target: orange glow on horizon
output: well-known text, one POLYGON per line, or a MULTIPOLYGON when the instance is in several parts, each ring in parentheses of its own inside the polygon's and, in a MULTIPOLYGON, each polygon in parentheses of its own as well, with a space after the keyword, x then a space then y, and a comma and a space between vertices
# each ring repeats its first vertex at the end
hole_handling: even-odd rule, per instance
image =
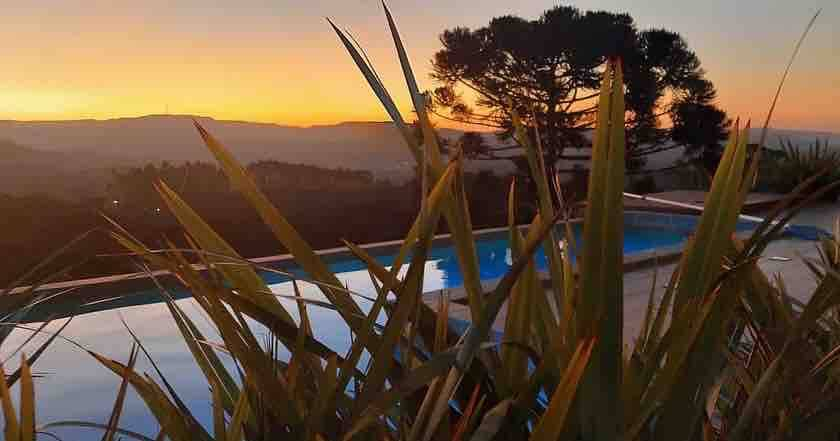
MULTIPOLYGON (((190 0, 129 3, 98 0, 37 0, 13 7, 0 34, 3 64, 0 74, 0 119, 36 120, 103 119, 168 113, 303 126, 351 121, 383 121, 389 118, 323 19, 324 11, 314 5, 285 1, 279 3, 243 0, 242 5, 226 7, 190 0)), ((719 104, 730 116, 762 121, 788 52, 801 29, 797 26, 723 27, 725 21, 760 20, 744 10, 731 17, 726 1, 712 8, 698 5, 707 21, 717 20, 721 26, 708 27, 686 17, 685 6, 665 2, 657 8, 612 0, 579 1, 581 9, 629 10, 642 27, 663 26, 681 32, 698 54, 719 93, 719 104)), ((784 90, 773 126, 840 131, 840 94, 833 83, 840 65, 835 11, 825 11, 806 45, 784 90)), ((547 6, 543 1, 527 0, 516 6, 491 0, 482 9, 430 0, 426 16, 414 15, 415 2, 394 0, 392 5, 422 88, 435 87, 428 76, 431 58, 440 45, 437 35, 444 29, 459 25, 478 26, 505 12, 534 17, 547 6)), ((329 1, 326 10, 354 32, 369 54, 407 119, 412 119, 409 100, 378 1, 360 0, 359 4, 329 1)), ((783 10, 761 20, 788 19, 783 10)), ((441 127, 458 125, 440 120, 441 127)), ((802 26, 808 18, 800 11, 802 26)))
MULTIPOLYGON (((271 69, 256 68, 248 72, 227 71, 223 66, 213 73, 208 65, 195 69, 170 70, 164 65, 158 65, 159 74, 151 75, 133 70, 108 69, 108 76, 98 88, 85 83, 76 87, 43 85, 47 81, 39 81, 32 84, 0 84, 0 119, 31 120, 107 119, 169 113, 205 116, 223 120, 238 120, 300 126, 331 124, 347 121, 383 121, 389 119, 363 79, 347 59, 338 59, 331 67, 320 64, 306 68, 297 63, 296 70, 317 72, 310 81, 298 73, 283 70, 284 63, 275 62, 271 69), (234 80, 241 74, 242 81, 234 80), (285 77, 283 83, 275 80, 285 77)), ((831 129, 840 118, 835 102, 838 97, 832 94, 814 94, 812 80, 816 73, 809 78, 803 75, 790 80, 785 89, 774 119, 774 127, 831 129)), ((719 103, 732 117, 751 118, 755 123, 762 122, 772 94, 772 78, 763 79, 759 88, 750 76, 731 75, 718 79, 711 72, 719 93, 719 103)), ((388 87, 395 95, 404 91, 398 72, 391 72, 388 87)), ((412 120, 410 101, 398 95, 396 99, 406 120, 412 120)), ((438 120, 439 126, 486 130, 477 126, 472 128, 445 120, 438 120)), ((81 76, 90 75, 99 67, 92 67, 91 71, 79 72, 81 76)))

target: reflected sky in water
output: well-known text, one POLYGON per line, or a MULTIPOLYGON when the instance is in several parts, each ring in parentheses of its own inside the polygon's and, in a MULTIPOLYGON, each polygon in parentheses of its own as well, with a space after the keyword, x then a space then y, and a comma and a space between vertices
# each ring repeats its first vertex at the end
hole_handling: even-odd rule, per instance
MULTIPOLYGON (((89 313, 75 317, 63 334, 88 349, 123 362, 127 360, 132 340, 121 322, 121 316, 137 335, 169 381, 198 418, 209 427, 212 420, 209 389, 170 316, 165 304, 154 303, 89 313)), ((119 378, 83 351, 66 342, 57 340, 35 365, 34 371, 43 376, 36 379, 37 417, 39 424, 64 420, 78 420, 101 423, 107 421, 119 384, 119 378)), ((434 249, 426 263, 424 292, 461 286, 462 278, 453 248, 444 246, 434 249)), ((334 311, 309 304, 308 310, 313 323, 316 338, 339 353, 344 353, 350 345, 349 331, 334 311)), ((476 242, 482 281, 500 278, 512 263, 505 234, 476 242)), ((675 231, 632 227, 625 232, 625 253, 680 243, 685 236, 675 231)), ((130 390, 121 422, 121 427, 153 437, 157 434, 157 423, 134 392, 130 390)), ((369 277, 360 261, 342 260, 331 263, 330 267, 351 290, 369 297, 376 296, 369 277)), ((188 298, 177 302, 210 340, 221 341, 207 319, 193 301, 188 298)), ((266 275, 273 291, 279 294, 294 295, 291 281, 276 275, 266 275)), ((85 429, 55 429, 51 432, 67 439, 86 439, 99 433, 85 429)), ((30 335, 28 331, 16 330, 2 348, 3 359, 30 335)), ((311 285, 301 282, 302 294, 308 298, 325 300, 319 290, 311 285)), ((153 373, 152 366, 142 355, 137 366, 138 371, 153 373)), ((280 300, 297 320, 297 308, 291 300, 280 300)), ((48 336, 37 336, 27 348, 30 353, 48 336)), ((540 269, 546 269, 546 257, 539 251, 536 262, 540 269)), ((384 265, 392 264, 393 256, 376 256, 384 265)), ((8 371, 17 368, 17 359, 5 362, 8 371)), ((366 312, 370 306, 368 300, 358 299, 360 305, 366 312)), ((47 330, 56 330, 64 321, 50 324, 47 330)), ((255 326, 257 337, 265 335, 265 331, 255 326)))

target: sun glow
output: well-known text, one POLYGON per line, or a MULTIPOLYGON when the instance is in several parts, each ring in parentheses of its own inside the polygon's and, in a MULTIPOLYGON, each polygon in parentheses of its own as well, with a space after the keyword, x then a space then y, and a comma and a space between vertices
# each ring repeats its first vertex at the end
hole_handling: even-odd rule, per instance
MULTIPOLYGON (((215 118, 302 125, 320 124, 351 120, 383 120, 387 117, 322 17, 327 13, 351 30, 366 49, 407 119, 411 119, 410 107, 388 34, 382 27, 381 8, 376 1, 346 2, 332 0, 319 7, 302 2, 245 0, 229 7, 191 0, 130 3, 93 0, 34 0, 13 5, 0 28, 0 52, 4 69, 0 70, 0 119, 96 119, 166 113, 210 116, 215 118)), ((790 20, 796 5, 767 17, 733 14, 729 5, 704 6, 693 12, 666 2, 656 7, 602 0, 579 7, 629 11, 643 27, 660 26, 682 33, 696 52, 719 92, 719 104, 732 116, 762 120, 789 48, 797 39, 800 26, 778 27, 769 22, 790 20), (721 21, 720 26, 699 26, 692 14, 700 14, 706 22, 721 21)), ((809 39, 786 86, 774 126, 840 130, 840 108, 831 89, 840 61, 836 45, 839 40, 836 11, 825 11, 809 39)), ((533 17, 546 8, 545 1, 526 0, 517 5, 491 0, 481 8, 430 0, 425 15, 409 15, 410 2, 393 2, 421 88, 436 86, 428 77, 441 30, 457 26, 483 26, 491 17, 509 13, 533 17)), ((809 14, 799 11, 803 24, 809 14)))

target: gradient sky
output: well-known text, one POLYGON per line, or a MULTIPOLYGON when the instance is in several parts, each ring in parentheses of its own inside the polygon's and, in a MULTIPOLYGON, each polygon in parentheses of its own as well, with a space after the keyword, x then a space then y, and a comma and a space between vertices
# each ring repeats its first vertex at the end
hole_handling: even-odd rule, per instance
MULTIPOLYGON (((12 0, 4 2, 0 41, 0 119, 57 119, 106 118, 161 113, 197 114, 221 118, 308 125, 351 120, 385 120, 384 113, 323 18, 328 15, 352 31, 368 51, 388 87, 407 111, 407 99, 379 0, 145 0, 12 0)), ((691 0, 582 0, 568 3, 582 8, 629 12, 641 27, 664 27, 681 33, 697 53, 719 92, 719 104, 732 115, 761 121, 791 49, 813 12, 823 7, 822 14, 801 53, 784 93, 773 125, 777 127, 840 131, 840 5, 834 0, 691 0)), ((458 25, 479 27, 492 17, 510 13, 533 19, 556 2, 545 0, 389 0, 423 87, 434 86, 427 76, 441 30, 458 25)))

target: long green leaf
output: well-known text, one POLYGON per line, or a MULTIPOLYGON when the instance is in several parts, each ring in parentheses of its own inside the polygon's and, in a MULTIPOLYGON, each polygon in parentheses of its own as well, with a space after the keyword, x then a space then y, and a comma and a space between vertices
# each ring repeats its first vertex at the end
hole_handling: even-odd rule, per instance
POLYGON ((451 349, 444 352, 437 354, 430 360, 407 374, 404 380, 393 387, 379 394, 366 408, 364 412, 354 423, 353 427, 344 436, 345 440, 351 439, 354 435, 367 427, 390 408, 406 397, 420 389, 427 386, 430 382, 446 373, 454 363, 457 355, 457 350, 451 349))
POLYGON ((418 146, 412 140, 413 135, 401 115, 390 95, 375 73, 372 67, 359 52, 359 51, 343 31, 338 28, 333 21, 328 18, 327 20, 337 35, 355 63, 367 81, 374 93, 378 98, 396 126, 406 140, 410 151, 419 165, 422 155, 418 146))
MULTIPOLYGON (((508 304, 504 330, 505 339, 517 342, 527 343, 531 328, 531 304, 536 300, 531 298, 536 287, 531 282, 527 267, 514 286, 508 304)), ((502 396, 512 395, 522 382, 527 381, 528 359, 523 353, 515 348, 507 346, 502 348, 502 359, 504 370, 502 386, 502 396)), ((521 249, 524 239, 515 222, 515 188, 512 182, 508 200, 508 223, 511 254, 512 258, 516 259, 521 257, 521 249)), ((534 267, 532 261, 528 268, 534 267)))
POLYGON ((473 323, 467 332, 463 346, 459 350, 455 366, 448 374, 431 414, 428 427, 423 436, 423 441, 428 441, 434 433, 434 429, 440 421, 447 406, 448 401, 454 392, 457 385, 479 351, 482 341, 486 340, 493 323, 502 306, 509 296, 516 281, 527 266, 532 255, 553 227, 557 219, 545 220, 535 229, 536 233, 523 245, 521 258, 515 260, 512 266, 486 300, 485 306, 477 320, 473 318, 473 323))
MULTIPOLYGON (((228 256, 239 257, 235 250, 220 236, 183 200, 163 181, 156 186, 164 201, 180 223, 200 245, 203 250, 228 256)), ((245 294, 253 295, 255 301, 289 322, 293 323, 291 316, 274 297, 254 294, 255 293, 268 291, 267 285, 251 267, 246 266, 220 265, 218 269, 224 274, 226 278, 245 294)))
MULTIPOLYGON (((119 421, 123 411, 126 394, 129 384, 127 376, 124 376, 118 391, 112 411, 107 424, 107 429, 103 435, 102 441, 113 441, 118 432, 119 426, 119 421)), ((136 346, 133 345, 129 356, 129 361, 127 365, 127 369, 133 369, 137 358, 138 351, 136 346)))
POLYGON ((242 439, 244 426, 250 411, 248 394, 243 393, 240 396, 235 407, 235 409, 230 421, 226 438, 229 441, 239 441, 242 439))
POLYGON ((574 401, 579 384, 590 358, 595 342, 594 337, 581 342, 564 374, 559 386, 555 391, 549 402, 549 407, 540 419, 531 436, 532 441, 550 441, 559 439, 560 435, 564 430, 566 422, 566 417, 574 401))
MULTIPOLYGON (((399 130, 424 175, 427 171, 432 180, 438 180, 443 168, 438 139, 427 114, 424 98, 417 93, 413 93, 412 97, 425 145, 422 153, 416 140, 406 126, 388 93, 371 67, 343 32, 330 20, 331 25, 336 32, 357 66, 363 74, 399 130)), ((481 314, 483 300, 474 237, 465 194, 459 180, 451 196, 445 203, 444 213, 451 232, 469 301, 471 312, 476 317, 481 314)), ((417 89, 413 74, 394 22, 390 18, 392 32, 409 87, 417 89)), ((395 262, 392 272, 397 273, 408 250, 407 245, 414 242, 420 233, 416 221, 408 234, 395 262)))
POLYGON ((489 441, 495 438, 504 424, 510 408, 513 403, 512 399, 506 399, 501 402, 485 413, 482 422, 476 429, 469 441, 489 441))
POLYGON ((20 426, 18 420, 17 414, 12 403, 11 396, 6 379, 5 370, 0 363, 0 373, 3 377, 0 383, 0 401, 2 404, 3 413, 5 424, 4 429, 5 439, 10 440, 16 440, 20 438, 20 426))
MULTIPOLYGON (((423 277, 425 270, 425 264, 434 231, 438 224, 440 216, 440 207, 437 203, 426 218, 426 222, 413 256, 407 275, 398 295, 396 306, 383 332, 380 345, 373 354, 373 365, 368 375, 361 395, 357 400, 357 409, 363 409, 382 388, 394 362, 394 349, 410 316, 415 310, 422 294, 423 277)), ((437 185, 434 192, 443 194, 448 190, 453 174, 458 169, 458 165, 449 168, 437 185)))
POLYGON ((623 80, 620 61, 614 59, 608 63, 603 76, 591 166, 584 229, 584 243, 580 279, 581 301, 578 329, 579 336, 597 336, 591 367, 584 376, 581 392, 581 422, 584 436, 596 440, 614 440, 618 435, 622 421, 620 400, 623 338, 623 278, 614 276, 623 272, 623 196, 625 159, 624 128, 624 103, 623 80))
POLYGON ((417 109, 424 108, 423 97, 420 91, 413 73, 405 48, 399 35, 397 27, 390 11, 384 1, 382 3, 398 56, 414 107, 417 109))
POLYGON ((35 399, 34 386, 30 369, 26 356, 22 353, 21 358, 20 412, 21 416, 20 423, 20 441, 35 441, 35 399))
POLYGON ((88 352, 92 357, 119 376, 126 378, 144 401, 157 420, 168 437, 174 441, 183 441, 198 440, 211 441, 209 434, 196 422, 185 417, 175 405, 169 400, 164 392, 152 381, 139 375, 133 370, 127 368, 127 366, 99 355, 93 352, 88 352))
MULTIPOLYGON (((341 286, 340 282, 295 229, 259 189, 256 184, 246 171, 221 144, 200 125, 196 122, 196 127, 208 148, 215 157, 232 184, 252 205, 275 236, 294 257, 296 262, 311 276, 315 279, 334 286, 341 286)), ((345 318, 350 315, 360 313, 359 306, 343 291, 327 289, 321 286, 321 290, 328 299, 339 308, 339 313, 345 318)))
MULTIPOLYGON (((555 209, 549 182, 553 177, 548 177, 543 153, 541 137, 538 126, 534 125, 535 138, 536 142, 532 143, 518 113, 513 105, 509 103, 511 118, 515 131, 515 137, 519 145, 524 147, 532 178, 536 185, 540 216, 544 218, 554 218, 555 209)), ((548 260, 549 272, 555 299, 561 298, 563 291, 563 265, 556 235, 553 230, 544 243, 543 248, 548 260)))
MULTIPOLYGON (((53 428, 71 427, 75 428, 94 429, 105 431, 109 430, 109 426, 103 424, 85 421, 71 420, 64 420, 62 421, 56 421, 48 423, 42 426, 39 426, 38 431, 46 431, 53 428)), ((157 441, 153 439, 136 432, 121 428, 116 428, 115 430, 117 434, 139 441, 157 441)), ((216 441, 224 441, 222 440, 213 440, 216 441)))

